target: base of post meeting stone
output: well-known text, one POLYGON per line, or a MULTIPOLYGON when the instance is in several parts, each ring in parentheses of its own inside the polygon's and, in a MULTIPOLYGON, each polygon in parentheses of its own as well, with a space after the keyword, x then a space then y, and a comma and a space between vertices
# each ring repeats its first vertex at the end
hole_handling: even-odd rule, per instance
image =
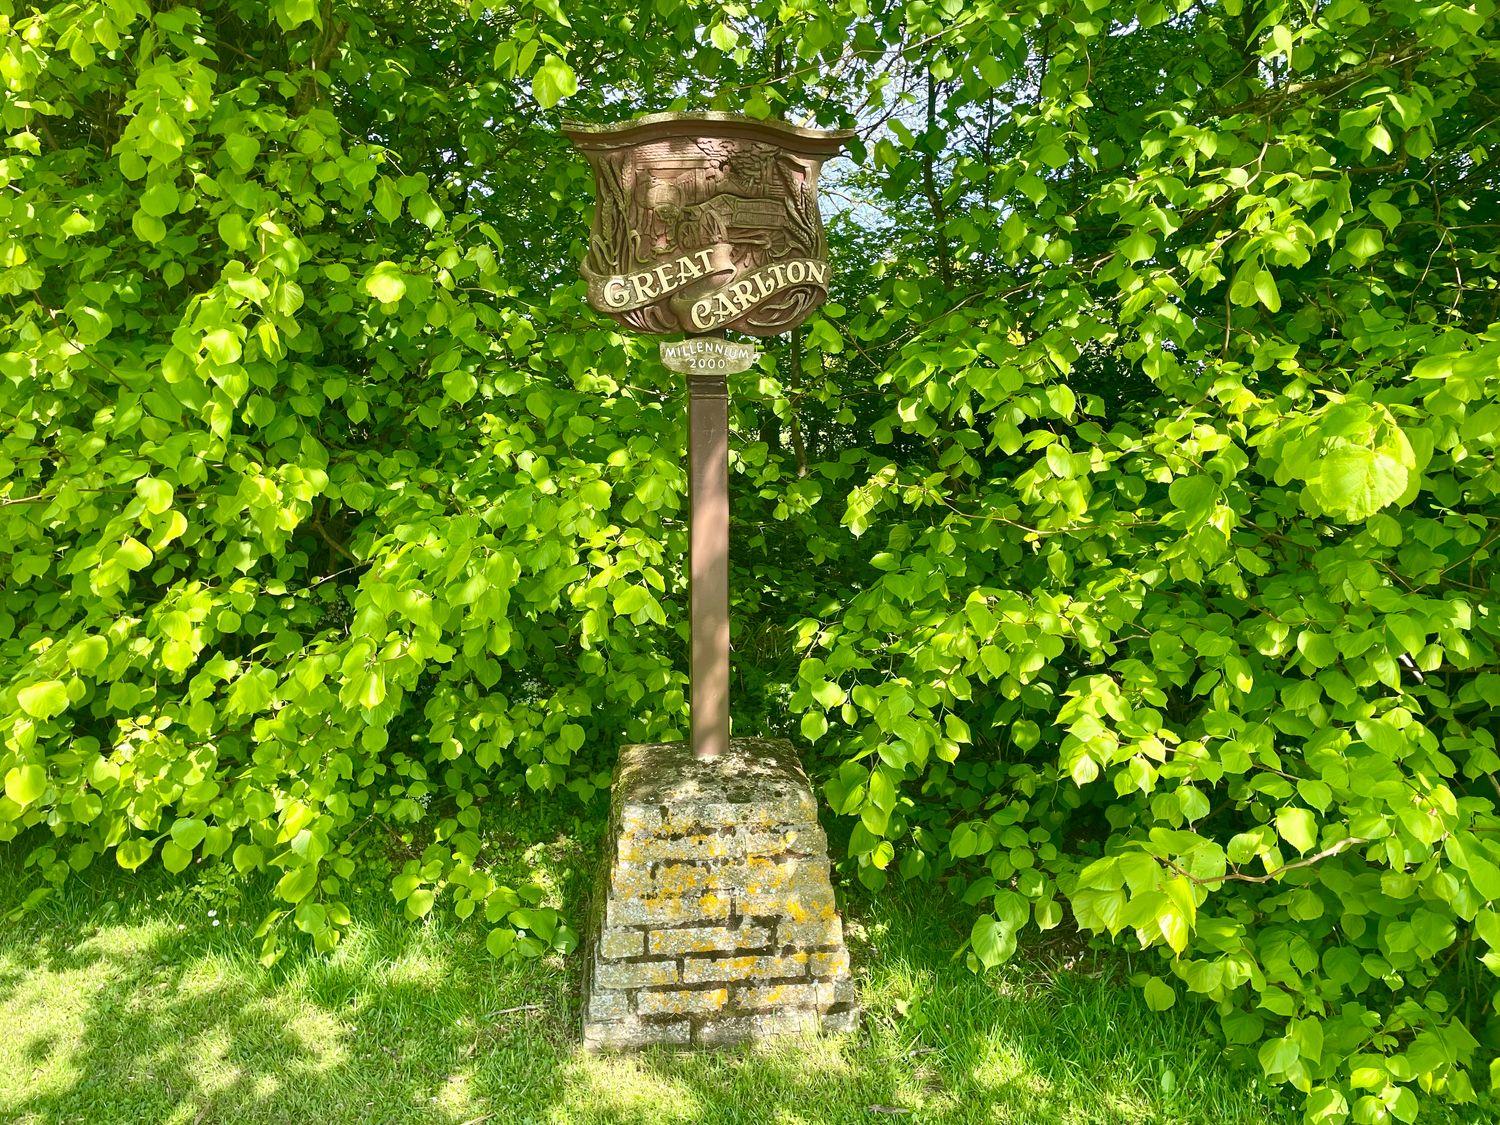
POLYGON ((852 1031, 859 1023, 847 952, 830 882, 826 838, 817 820, 814 796, 791 744, 782 739, 733 738, 727 752, 712 760, 698 761, 684 742, 623 746, 613 784, 610 823, 589 932, 582 1037, 586 1049, 632 1048, 655 1044, 722 1045, 787 1033, 852 1031))

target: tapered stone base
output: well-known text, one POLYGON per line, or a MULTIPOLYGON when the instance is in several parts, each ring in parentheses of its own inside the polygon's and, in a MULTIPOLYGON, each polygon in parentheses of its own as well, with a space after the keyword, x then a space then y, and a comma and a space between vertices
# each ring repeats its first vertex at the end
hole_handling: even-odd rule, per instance
POLYGON ((791 1032, 852 1030, 858 1023, 847 953, 830 883, 827 848, 809 783, 789 742, 737 737, 717 760, 697 761, 685 742, 622 747, 614 781, 608 849, 595 899, 585 989, 583 1040, 588 1049, 627 1048, 652 1044, 721 1045, 791 1032))

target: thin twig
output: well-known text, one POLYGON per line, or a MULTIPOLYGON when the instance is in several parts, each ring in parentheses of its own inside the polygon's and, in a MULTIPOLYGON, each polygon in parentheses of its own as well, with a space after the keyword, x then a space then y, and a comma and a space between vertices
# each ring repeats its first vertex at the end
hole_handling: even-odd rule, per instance
POLYGON ((1274 881, 1278 876, 1287 871, 1311 866, 1325 859, 1333 857, 1350 848, 1370 841, 1364 838, 1349 837, 1319 852, 1300 860, 1284 864, 1263 875, 1248 875, 1237 872, 1228 872, 1223 875, 1201 878, 1189 874, 1170 861, 1162 860, 1165 865, 1176 874, 1200 885, 1231 881, 1239 881, 1262 884, 1274 881))

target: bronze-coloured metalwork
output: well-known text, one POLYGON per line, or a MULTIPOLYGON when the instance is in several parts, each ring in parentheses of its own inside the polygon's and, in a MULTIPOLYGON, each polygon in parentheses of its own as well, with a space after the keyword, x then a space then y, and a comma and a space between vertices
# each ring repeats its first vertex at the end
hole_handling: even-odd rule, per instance
POLYGON ((824 162, 836 155, 853 132, 811 130, 734 114, 657 114, 609 127, 567 123, 563 130, 587 158, 596 174, 596 209, 583 273, 589 284, 589 302, 596 309, 642 332, 699 334, 727 329, 758 336, 780 335, 801 323, 826 297, 829 275, 824 234, 817 199, 817 177, 824 162))
POLYGON ((692 744, 697 758, 716 758, 729 742, 728 424, 726 375, 746 370, 755 360, 754 348, 701 338, 728 330, 768 337, 796 328, 826 299, 829 273, 816 184, 823 163, 837 154, 854 132, 812 130, 730 114, 656 114, 615 125, 564 124, 564 132, 585 155, 594 171, 596 204, 587 257, 582 267, 591 306, 634 330, 654 334, 683 333, 698 339, 662 346, 663 363, 688 377, 689 419, 691 678, 692 744))
POLYGON ((716 757, 729 746, 729 602, 728 411, 726 376, 722 373, 688 374, 689 406, 690 596, 690 677, 691 735, 695 755, 701 759, 716 757))

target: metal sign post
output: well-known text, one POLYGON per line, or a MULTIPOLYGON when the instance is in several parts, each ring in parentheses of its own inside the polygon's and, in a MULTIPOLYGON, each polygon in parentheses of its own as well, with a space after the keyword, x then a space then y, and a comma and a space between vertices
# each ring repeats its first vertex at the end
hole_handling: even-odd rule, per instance
POLYGON ((690 618, 691 736, 695 756, 701 759, 716 757, 727 749, 729 737, 729 518, 728 487, 728 403, 726 374, 688 374, 690 537, 690 618))

